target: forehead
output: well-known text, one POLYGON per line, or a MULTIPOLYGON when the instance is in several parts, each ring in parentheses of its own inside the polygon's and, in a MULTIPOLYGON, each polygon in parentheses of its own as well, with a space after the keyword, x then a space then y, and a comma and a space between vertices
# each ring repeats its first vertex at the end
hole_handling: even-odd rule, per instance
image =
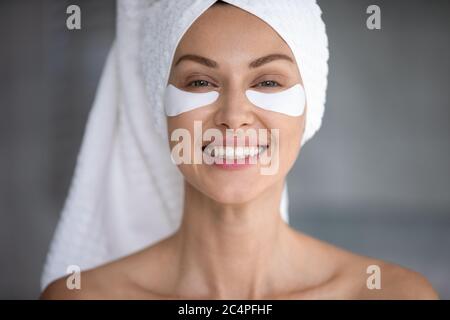
POLYGON ((220 5, 211 7, 202 14, 191 26, 183 36, 177 48, 175 55, 175 59, 184 54, 198 54, 211 57, 218 61, 223 60, 238 59, 248 60, 269 54, 274 52, 286 54, 295 60, 291 50, 286 43, 275 30, 264 21, 248 12, 232 5, 220 5))

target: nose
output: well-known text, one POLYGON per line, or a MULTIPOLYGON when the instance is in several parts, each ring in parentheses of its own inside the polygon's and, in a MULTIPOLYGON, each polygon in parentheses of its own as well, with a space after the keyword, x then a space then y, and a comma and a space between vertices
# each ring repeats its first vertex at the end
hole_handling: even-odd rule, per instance
POLYGON ((240 89, 230 87, 221 92, 219 99, 219 107, 214 117, 214 121, 216 126, 234 130, 245 127, 251 126, 255 120, 255 116, 252 110, 252 106, 245 95, 244 91, 240 89))

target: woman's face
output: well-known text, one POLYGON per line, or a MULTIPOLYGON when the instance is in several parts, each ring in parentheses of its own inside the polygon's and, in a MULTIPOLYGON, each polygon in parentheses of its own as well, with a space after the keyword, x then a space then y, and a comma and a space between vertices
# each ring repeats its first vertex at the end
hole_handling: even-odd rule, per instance
MULTIPOLYGON (((191 139, 191 155, 195 153, 195 148, 205 148, 210 141, 202 138, 201 133, 213 128, 221 131, 225 138, 227 129, 260 132, 259 129, 266 129, 269 134, 267 138, 268 149, 263 151, 272 158, 270 164, 263 165, 259 158, 255 164, 239 165, 226 165, 201 163, 183 164, 178 165, 187 182, 204 194, 221 203, 236 204, 250 201, 272 186, 281 184, 295 161, 299 151, 305 123, 306 109, 301 116, 291 116, 256 107, 248 99, 245 92, 249 89, 265 93, 277 93, 302 82, 294 56, 286 43, 271 27, 261 20, 245 11, 230 5, 214 5, 198 18, 183 36, 175 53, 168 82, 181 90, 196 93, 215 91, 219 92, 219 97, 210 105, 194 109, 175 116, 167 117, 169 134, 169 140, 175 129, 183 128, 189 131, 191 139), (194 130, 194 121, 201 121, 201 132, 194 130), (262 168, 271 166, 273 170, 266 171, 271 173, 262 174, 262 168), (278 130, 278 138, 269 135, 278 130)), ((180 142, 170 141, 171 149, 180 142)), ((247 139, 247 146, 253 140, 247 139)), ((258 139, 255 144, 263 144, 258 139)), ((230 144, 229 140, 223 143, 230 144)))

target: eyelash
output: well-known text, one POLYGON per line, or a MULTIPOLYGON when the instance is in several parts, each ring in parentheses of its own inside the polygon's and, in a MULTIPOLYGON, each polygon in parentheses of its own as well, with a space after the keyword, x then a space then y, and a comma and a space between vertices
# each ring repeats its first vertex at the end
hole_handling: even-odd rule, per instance
MULTIPOLYGON (((279 83, 273 80, 265 80, 260 82, 255 86, 262 87, 277 87, 281 86, 279 83), (265 86, 259 85, 263 83, 272 83, 276 85, 269 86, 265 86)), ((206 80, 193 80, 195 81, 191 81, 188 85, 188 87, 205 87, 200 85, 199 86, 193 85, 194 83, 203 82, 210 84, 210 82, 206 80)))
POLYGON ((261 85, 259 84, 266 83, 273 83, 276 85, 272 86, 265 86, 268 87, 277 87, 281 86, 277 81, 271 80, 265 80, 260 82, 256 85, 259 86, 261 85))
POLYGON ((198 79, 200 80, 195 80, 190 82, 188 85, 188 87, 205 87, 203 86, 199 86, 193 85, 194 83, 201 82, 205 82, 209 84, 210 84, 210 82, 206 80, 198 79))

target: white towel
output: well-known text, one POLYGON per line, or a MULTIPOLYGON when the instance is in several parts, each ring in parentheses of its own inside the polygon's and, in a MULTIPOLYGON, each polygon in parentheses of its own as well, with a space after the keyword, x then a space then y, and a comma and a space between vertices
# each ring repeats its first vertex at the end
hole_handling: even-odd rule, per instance
MULTIPOLYGON (((166 135, 166 122, 163 106, 163 97, 174 52, 181 37, 193 22, 216 1, 212 0, 118 0, 117 29, 116 39, 110 51, 87 124, 70 189, 48 254, 41 281, 41 289, 45 288, 50 282, 65 275, 68 266, 76 265, 85 270, 110 261, 152 244, 176 231, 181 221, 183 178, 171 161, 166 135)), ((321 125, 324 108, 328 69, 328 41, 320 9, 315 0, 227 0, 227 2, 256 15, 271 26, 286 42, 292 50, 299 66, 305 89, 308 108, 302 145, 312 137, 321 125)), ((280 212, 287 222, 287 192, 285 187, 280 212)))

